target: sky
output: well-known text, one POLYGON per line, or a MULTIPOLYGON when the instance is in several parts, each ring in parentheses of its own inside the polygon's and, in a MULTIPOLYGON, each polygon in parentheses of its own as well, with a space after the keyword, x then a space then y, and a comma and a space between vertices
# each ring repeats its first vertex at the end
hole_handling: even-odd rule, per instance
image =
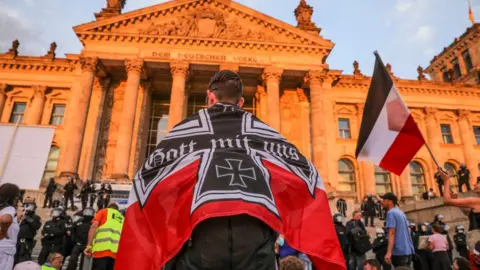
MULTIPOLYGON (((331 69, 343 70, 343 74, 351 74, 353 70, 352 63, 357 60, 363 73, 369 76, 372 72, 374 59, 373 51, 378 50, 385 63, 391 63, 393 74, 402 78, 413 79, 417 77, 417 66, 427 67, 432 58, 453 42, 455 38, 461 36, 471 24, 468 19, 468 0, 307 0, 308 4, 314 7, 313 21, 322 29, 321 35, 336 44, 327 61, 331 69)), ((15 38, 20 40, 20 55, 44 55, 53 41, 57 43, 57 57, 69 53, 81 53, 82 46, 71 27, 95 20, 93 13, 100 11, 106 4, 106 0, 0 0, 0 52, 7 52, 15 38)), ((297 25, 293 12, 300 0, 235 0, 235 1, 292 25, 297 25)), ((128 0, 124 12, 126 12, 165 2, 161 0, 128 0)), ((472 0, 474 13, 480 20, 480 0, 472 0)))

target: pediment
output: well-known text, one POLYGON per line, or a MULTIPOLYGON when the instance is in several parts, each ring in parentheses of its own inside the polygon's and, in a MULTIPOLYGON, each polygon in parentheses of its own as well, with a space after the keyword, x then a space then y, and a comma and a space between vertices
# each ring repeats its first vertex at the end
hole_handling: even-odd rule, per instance
POLYGON ((349 115, 357 113, 354 106, 346 105, 341 104, 343 105, 337 105, 335 108, 335 113, 338 114, 349 115))
POLYGON ((177 0, 130 12, 110 18, 104 19, 74 27, 75 31, 83 43, 94 35, 101 36, 103 40, 107 36, 127 36, 137 41, 154 39, 158 42, 174 39, 212 41, 221 40, 236 41, 244 43, 283 44, 289 44, 306 47, 319 47, 327 55, 332 48, 334 44, 318 35, 314 35, 230 0, 177 0))

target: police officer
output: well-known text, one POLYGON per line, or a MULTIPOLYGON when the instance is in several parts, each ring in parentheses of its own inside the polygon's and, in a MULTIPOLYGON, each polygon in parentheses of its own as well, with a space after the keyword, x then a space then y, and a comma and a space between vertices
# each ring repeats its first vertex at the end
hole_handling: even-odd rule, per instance
POLYGON ((385 256, 387 252, 388 244, 388 240, 385 235, 385 230, 381 228, 377 228, 376 231, 376 237, 372 245, 373 247, 372 249, 374 253, 376 258, 381 264, 383 268, 383 270, 389 270, 391 269, 391 265, 386 263, 385 260, 385 256))
POLYGON ((107 193, 108 191, 105 185, 105 183, 102 183, 101 186, 100 190, 98 192, 97 202, 97 206, 98 210, 105 208, 105 204, 107 197, 108 193, 107 193))
POLYGON ((336 232, 344 257, 346 261, 346 263, 348 263, 349 253, 349 244, 347 236, 347 230, 345 226, 343 224, 343 214, 339 213, 337 213, 333 215, 333 220, 335 227, 336 232))
POLYGON ((89 196, 92 191, 91 188, 91 184, 89 180, 87 180, 81 190, 79 195, 81 199, 82 206, 82 210, 86 209, 88 202, 89 196))
POLYGON ((42 224, 41 219, 38 215, 35 214, 36 206, 35 204, 28 204, 25 208, 23 217, 19 225, 20 228, 18 236, 17 247, 17 251, 15 257, 15 264, 31 260, 32 251, 35 245, 35 237, 42 224))
POLYGON ((458 251, 460 256, 465 258, 468 259, 467 236, 466 238, 466 236, 464 226, 460 225, 457 225, 455 229, 456 233, 454 236, 454 242, 456 246, 457 251, 458 251))
POLYGON ((470 191, 471 189, 469 180, 470 178, 470 172, 469 170, 463 162, 460 166, 460 168, 458 171, 458 190, 460 194, 462 191, 462 186, 465 185, 466 185, 467 191, 470 191))
MULTIPOLYGON (((423 249, 419 249, 418 243, 416 247, 415 245, 415 251, 418 256, 426 268, 424 269, 431 269, 429 268, 433 265, 432 262, 433 258, 432 251, 427 248, 423 249)), ((420 237, 425 236, 429 236, 433 233, 429 230, 429 224, 425 222, 417 224, 417 234, 419 239, 418 242, 420 242, 420 237)))
MULTIPOLYGON (((93 208, 85 208, 81 214, 81 216, 74 216, 74 223, 72 231, 74 239, 75 244, 71 253, 70 258, 68 265, 67 270, 73 270, 77 269, 77 264, 81 254, 83 258, 83 252, 86 247, 88 239, 88 233, 90 229, 92 220, 94 216, 95 212, 93 208), (78 219, 75 218, 78 217, 78 219)), ((84 260, 79 260, 82 262, 84 260)), ((79 268, 82 269, 82 266, 79 268)))
POLYGON ((65 263, 65 259, 70 255, 73 249, 74 245, 74 241, 72 235, 73 223, 72 216, 68 215, 64 207, 62 206, 58 208, 63 210, 60 219, 64 224, 65 232, 65 234, 62 241, 62 248, 61 253, 63 256, 64 262, 62 263, 65 263))
POLYGON ((51 211, 51 217, 53 218, 45 223, 41 233, 42 237, 42 248, 38 258, 38 263, 41 265, 45 264, 49 254, 52 253, 57 253, 62 251, 62 245, 64 236, 66 232, 65 224, 61 218, 64 209, 56 208, 51 211))

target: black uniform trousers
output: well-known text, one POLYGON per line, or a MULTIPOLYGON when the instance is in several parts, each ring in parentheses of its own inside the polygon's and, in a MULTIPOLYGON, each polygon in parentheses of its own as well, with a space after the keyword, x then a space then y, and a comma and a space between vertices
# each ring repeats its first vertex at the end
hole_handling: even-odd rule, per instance
POLYGON ((92 270, 113 270, 114 268, 115 263, 115 259, 114 259, 110 257, 104 257, 102 258, 93 258, 92 270))
POLYGON ((68 209, 68 204, 69 200, 71 203, 72 211, 74 208, 74 195, 73 193, 71 194, 65 194, 64 199, 65 197, 65 209, 68 209))
POLYGON ((62 245, 44 245, 42 248, 40 253, 38 257, 38 264, 41 265, 45 264, 47 262, 48 256, 51 253, 61 253, 62 249, 62 245))
POLYGON ((45 198, 43 208, 46 208, 48 205, 48 208, 51 208, 52 206, 53 198, 53 194, 46 193, 45 196, 45 198))
MULTIPOLYGON (((83 261, 83 251, 85 250, 86 246, 86 244, 78 244, 77 242, 73 248, 72 252, 71 253, 69 262, 67 268, 67 270, 73 270, 77 269, 78 263, 79 259, 81 263, 81 265, 83 261)), ((82 265, 81 266, 80 269, 82 269, 82 265)))
POLYGON ((462 194, 462 186, 465 185, 466 185, 467 191, 470 191, 471 189, 470 184, 468 180, 469 179, 461 179, 463 180, 459 180, 458 190, 460 194, 461 192, 462 194))
POLYGON ((30 261, 31 259, 32 252, 34 247, 34 240, 32 239, 25 239, 21 238, 17 243, 17 249, 14 260, 15 260, 15 264, 21 263, 26 261, 30 261))

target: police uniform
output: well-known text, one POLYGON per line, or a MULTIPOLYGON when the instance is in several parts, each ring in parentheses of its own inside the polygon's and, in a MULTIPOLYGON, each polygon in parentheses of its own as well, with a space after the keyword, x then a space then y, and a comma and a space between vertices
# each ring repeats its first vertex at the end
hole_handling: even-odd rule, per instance
POLYGON ((35 245, 35 237, 42 224, 41 218, 35 214, 35 205, 31 204, 25 208, 25 213, 23 218, 19 225, 20 230, 19 231, 17 245, 17 251, 15 257, 15 264, 31 260, 32 251, 35 245))
POLYGON ((333 217, 333 219, 337 236, 338 239, 345 259, 347 264, 347 261, 349 257, 349 242, 347 236, 347 230, 345 226, 344 226, 342 222, 343 220, 342 215, 344 214, 336 213, 333 217))
POLYGON ((468 254, 467 241, 467 237, 464 231, 464 227, 462 226, 457 226, 456 229, 456 233, 454 236, 454 242, 456 246, 456 248, 460 256, 463 257, 468 260, 468 254))
POLYGON ((372 249, 374 253, 377 260, 379 261, 383 268, 383 270, 389 270, 391 269, 391 265, 386 263, 385 260, 385 256, 387 252, 388 242, 388 240, 385 235, 385 231, 381 228, 377 228, 376 232, 376 236, 377 236, 372 245, 372 249))
MULTIPOLYGON (((75 216, 80 218, 76 220, 75 219, 72 230, 72 235, 75 243, 73 249, 71 253, 70 258, 68 265, 67 270, 73 270, 77 269, 78 261, 86 247, 88 239, 88 235, 91 225, 91 221, 93 218, 95 211, 91 208, 87 208, 83 211, 81 216, 75 216)), ((82 267, 80 265, 80 270, 82 267)), ((81 262, 84 260, 80 260, 81 262)))
POLYGON ((53 209, 52 212, 52 220, 50 220, 45 223, 41 233, 42 237, 42 249, 37 260, 40 265, 46 264, 45 263, 49 254, 53 252, 59 253, 62 251, 62 247, 63 239, 66 233, 65 224, 66 223, 61 220, 61 216, 63 211, 62 209, 53 209))

